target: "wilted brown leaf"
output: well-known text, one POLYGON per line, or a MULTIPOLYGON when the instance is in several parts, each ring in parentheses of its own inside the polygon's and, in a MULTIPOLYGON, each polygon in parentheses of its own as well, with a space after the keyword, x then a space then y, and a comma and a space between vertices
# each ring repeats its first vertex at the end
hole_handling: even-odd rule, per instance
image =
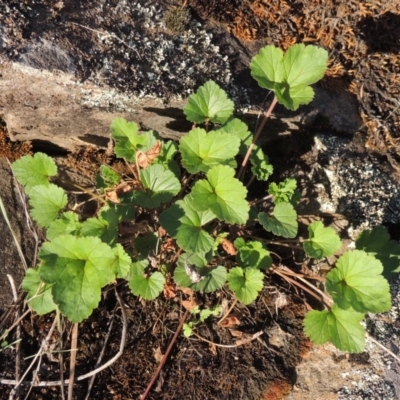
POLYGON ((210 351, 213 356, 216 356, 217 355, 217 351, 216 347, 214 343, 210 343, 210 351))
POLYGON ((161 349, 162 348, 158 347, 154 350, 154 357, 155 359, 158 363, 161 362, 161 361, 163 357, 163 353, 162 355, 161 349))
POLYGON ((227 239, 223 239, 222 243, 221 243, 223 248, 228 254, 233 256, 237 254, 238 251, 237 250, 234 246, 232 242, 227 239))
POLYGON ((120 203, 120 199, 119 201, 120 196, 131 191, 136 190, 141 190, 141 188, 140 184, 132 180, 128 181, 125 181, 119 184, 113 189, 106 189, 105 192, 105 197, 109 200, 114 203, 120 203))
POLYGON ((182 305, 185 309, 190 311, 196 307, 198 305, 195 299, 193 297, 188 300, 183 300, 181 301, 182 305))
POLYGON ((164 296, 167 300, 174 298, 176 295, 175 286, 172 282, 168 281, 167 281, 165 285, 163 290, 164 296))
POLYGON ((240 323, 240 321, 238 317, 234 315, 231 315, 227 317, 219 324, 223 327, 228 327, 241 324, 240 323))
POLYGON ((184 294, 189 295, 191 298, 193 295, 193 290, 189 288, 178 286, 177 289, 181 290, 184 294))
POLYGON ((163 243, 161 247, 161 251, 174 251, 175 249, 175 240, 171 238, 167 238, 163 243))
POLYGON ((146 152, 137 151, 137 161, 138 165, 142 168, 147 168, 159 155, 161 153, 162 145, 161 141, 157 141, 153 147, 149 150, 146 152))

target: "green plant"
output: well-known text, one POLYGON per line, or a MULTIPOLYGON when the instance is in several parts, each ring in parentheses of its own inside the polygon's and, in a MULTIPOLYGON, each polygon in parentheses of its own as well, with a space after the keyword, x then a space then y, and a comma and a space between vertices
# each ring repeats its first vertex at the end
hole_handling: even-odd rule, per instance
MULTIPOLYGON (((295 207, 299 199, 295 179, 270 183, 262 210, 257 209, 258 199, 249 199, 248 187, 253 178, 267 182, 274 170, 257 140, 269 115, 277 102, 292 110, 312 100, 313 90, 309 85, 321 79, 326 69, 328 53, 313 46, 295 45, 285 53, 271 45, 266 47, 251 61, 252 74, 261 86, 275 92, 275 98, 254 138, 243 122, 233 116, 234 104, 216 83, 209 81, 190 96, 184 112, 189 121, 197 125, 177 143, 163 141, 155 131, 139 132, 136 124, 120 118, 113 120, 111 127, 115 155, 125 160, 128 166, 125 174, 118 173, 108 166, 101 166, 97 182, 101 205, 95 216, 82 220, 77 213, 66 210, 68 198, 64 190, 49 181, 58 171, 51 157, 38 153, 31 157, 24 157, 13 164, 15 174, 29 196, 32 218, 47 231, 47 240, 42 246, 39 254, 40 264, 36 270, 29 270, 23 284, 32 308, 41 315, 57 309, 73 322, 80 322, 90 315, 99 302, 102 288, 118 279, 126 279, 133 294, 148 300, 158 297, 171 275, 177 285, 197 291, 214 292, 227 285, 239 301, 247 305, 255 300, 263 287, 266 274, 275 270, 267 236, 295 239, 299 231, 295 207), (162 249, 170 238, 174 238, 177 261, 162 249), (122 221, 131 243, 123 248, 119 239, 122 221), (260 225, 266 232, 258 238, 245 233, 260 225), (241 237, 229 237, 233 227, 242 233, 241 237), (245 174, 249 162, 251 173, 245 174)), ((345 253, 327 277, 327 289, 332 298, 325 297, 326 310, 308 312, 304 324, 306 334, 318 344, 330 340, 340 349, 355 352, 363 351, 365 332, 359 323, 367 312, 382 312, 390 309, 391 301, 388 283, 382 275, 399 271, 400 248, 389 240, 381 227, 369 232, 363 232, 357 243, 357 250, 345 253)), ((332 228, 325 227, 321 221, 309 225, 309 237, 303 242, 304 256, 320 259, 334 254, 341 246, 341 240, 332 228)), ((187 323, 186 334, 193 328, 187 323)))
POLYGON ((183 332, 185 337, 190 337, 193 333, 193 328, 198 324, 203 322, 208 318, 212 316, 218 316, 221 312, 223 307, 219 306, 218 306, 211 308, 200 309, 199 306, 195 306, 190 312, 193 316, 198 317, 183 325, 183 332))

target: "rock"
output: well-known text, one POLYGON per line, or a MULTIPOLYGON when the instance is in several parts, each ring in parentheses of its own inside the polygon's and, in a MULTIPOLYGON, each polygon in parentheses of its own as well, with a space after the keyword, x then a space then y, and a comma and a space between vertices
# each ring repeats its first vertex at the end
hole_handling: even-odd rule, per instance
MULTIPOLYGON (((27 225, 25 211, 14 179, 9 165, 6 159, 0 157, 0 176, 1 198, 13 231, 20 245, 28 266, 31 267, 34 259, 35 249, 35 241, 32 234, 27 225)), ((13 298, 10 283, 7 277, 8 273, 14 279, 17 290, 25 274, 24 266, 18 253, 17 248, 10 230, 2 213, 0 213, 0 257, 1 261, 0 276, 0 315, 12 302, 13 298)))

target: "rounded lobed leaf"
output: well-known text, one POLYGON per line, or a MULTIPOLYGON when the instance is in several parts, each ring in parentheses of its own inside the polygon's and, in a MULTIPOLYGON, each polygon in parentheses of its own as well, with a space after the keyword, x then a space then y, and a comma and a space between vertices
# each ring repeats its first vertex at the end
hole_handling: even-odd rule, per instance
POLYGON ((24 186, 27 193, 29 194, 32 187, 39 185, 49 186, 49 177, 57 175, 57 167, 53 159, 46 154, 38 152, 33 156, 24 156, 14 162, 12 166, 13 171, 18 181, 24 186))
POLYGON ((63 235, 57 237, 50 242, 45 242, 40 251, 39 257, 42 262, 40 269, 40 279, 49 284, 53 284, 52 289, 53 300, 70 321, 77 323, 90 316, 94 308, 98 306, 100 300, 101 288, 115 279, 115 274, 112 266, 115 259, 114 251, 97 237, 78 238, 70 235, 63 235))
POLYGON ((387 279, 394 278, 400 270, 400 246, 395 240, 390 240, 390 236, 384 226, 378 226, 370 230, 364 230, 356 240, 356 248, 364 251, 376 257, 383 264, 384 270, 384 275, 387 279))
POLYGON ((179 148, 182 155, 182 164, 190 173, 194 174, 200 172, 206 172, 212 167, 220 165, 229 165, 237 166, 234 157, 238 154, 240 142, 239 138, 223 132, 215 131, 208 133, 203 129, 199 128, 195 128, 180 140, 180 144, 179 148))
POLYGON ((131 162, 135 162, 137 151, 146 151, 153 147, 156 142, 156 139, 152 131, 144 132, 139 135, 137 123, 133 122, 129 122, 122 118, 116 118, 112 121, 111 128, 112 136, 115 141, 114 153, 117 157, 126 159, 131 162))
POLYGON ((234 177, 235 171, 231 168, 227 166, 218 166, 212 168, 207 174, 207 180, 203 180, 197 181, 192 190, 191 194, 196 204, 197 209, 205 210, 209 209, 220 219, 229 223, 244 224, 247 222, 250 208, 246 200, 247 190, 241 182, 234 177))
POLYGON ((322 79, 327 69, 328 59, 328 52, 322 48, 313 45, 295 44, 287 50, 283 58, 283 64, 285 72, 285 78, 291 87, 291 88, 308 86, 322 79))
POLYGON ((146 190, 144 191, 135 191, 124 197, 124 201, 127 200, 137 204, 145 208, 155 208, 171 200, 175 195, 179 193, 181 186, 175 174, 160 164, 150 164, 145 170, 141 170, 140 174, 141 180, 146 190))
POLYGON ((139 296, 146 300, 152 300, 156 298, 162 291, 165 284, 165 277, 159 272, 157 271, 149 276, 142 275, 140 274, 136 275, 132 275, 129 282, 129 286, 131 290, 134 295, 139 296))
POLYGON ((82 225, 79 221, 79 215, 73 212, 70 211, 62 213, 60 217, 52 222, 49 226, 47 233, 47 239, 51 240, 58 236, 65 234, 70 234, 76 236, 80 236, 81 229, 81 225, 82 225))
POLYGON ((57 308, 57 307, 53 300, 51 292, 51 285, 47 284, 44 284, 40 278, 39 269, 29 268, 27 271, 22 283, 22 289, 28 292, 27 299, 29 306, 39 315, 44 315, 53 311, 57 308))
POLYGON ((342 244, 340 238, 333 228, 329 227, 325 227, 321 221, 316 221, 308 226, 309 238, 303 242, 303 246, 305 251, 309 256, 313 258, 320 259, 324 257, 328 257, 332 255, 338 250, 339 250, 342 244))
POLYGON ((339 350, 346 351, 353 353, 359 353, 363 351, 365 346, 365 333, 363 328, 360 323, 364 316, 364 314, 355 311, 351 309, 343 310, 334 304, 330 311, 317 311, 315 310, 308 312, 303 322, 305 334, 316 344, 322 344, 331 341, 339 350))
POLYGON ((276 84, 281 82, 284 78, 283 57, 283 51, 273 45, 268 45, 260 50, 258 54, 252 58, 250 65, 251 74, 261 87, 271 90, 275 90, 276 84))
POLYGON ((359 312, 372 312, 376 313, 388 311, 391 307, 391 299, 389 283, 382 275, 383 267, 379 260, 363 251, 357 250, 347 252, 340 257, 335 268, 328 273, 326 285, 328 291, 334 300, 340 307, 345 309, 350 307, 359 312))
POLYGON ((48 227, 57 217, 59 213, 67 204, 68 200, 65 191, 61 188, 53 184, 46 185, 38 185, 31 188, 29 193, 30 199, 30 205, 32 206, 31 215, 34 220, 42 227, 48 227))
POLYGON ((239 251, 239 257, 237 257, 238 262, 240 262, 242 267, 252 267, 260 269, 265 269, 269 268, 272 264, 272 259, 269 251, 265 249, 263 243, 256 241, 250 241, 246 242, 241 238, 235 239, 235 245, 239 251))
POLYGON ((184 108, 184 112, 188 120, 194 123, 202 123, 208 120, 215 123, 225 123, 233 113, 234 107, 234 103, 227 97, 226 92, 221 89, 214 81, 208 81, 198 89, 196 93, 189 96, 188 103, 184 108))
POLYGON ((293 238, 297 235, 298 225, 297 220, 297 216, 296 212, 293 207, 290 203, 279 203, 276 204, 273 212, 271 216, 270 216, 264 212, 259 212, 258 217, 259 221, 266 231, 270 231, 278 236, 282 236, 286 238, 293 238))
POLYGON ((214 242, 213 237, 201 227, 217 217, 210 210, 198 211, 194 199, 190 196, 186 196, 183 201, 178 201, 160 215, 160 222, 170 235, 177 240, 177 244, 184 250, 188 252, 199 253, 206 253, 212 249, 214 242))
POLYGON ((244 269, 240 267, 235 267, 230 270, 227 277, 228 285, 230 289, 234 292, 236 296, 242 303, 247 305, 254 301, 257 297, 259 292, 263 287, 263 280, 264 276, 258 269, 252 268, 248 268, 244 269))
POLYGON ((252 141, 253 137, 252 133, 249 130, 247 125, 238 118, 232 118, 224 125, 218 129, 215 130, 215 132, 224 132, 235 136, 239 138, 241 143, 240 142, 239 155, 245 155, 252 141))

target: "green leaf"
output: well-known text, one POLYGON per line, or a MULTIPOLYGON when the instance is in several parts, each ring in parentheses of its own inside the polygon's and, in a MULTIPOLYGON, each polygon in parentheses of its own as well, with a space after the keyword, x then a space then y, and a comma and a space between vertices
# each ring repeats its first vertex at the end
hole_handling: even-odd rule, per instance
POLYGON ((214 267, 207 267, 200 270, 200 275, 204 278, 193 286, 190 287, 195 290, 200 290, 209 293, 216 291, 222 288, 226 281, 227 275, 227 271, 225 267, 221 266, 214 267))
POLYGON ((201 256, 197 254, 191 254, 185 253, 178 259, 178 264, 174 272, 174 279, 177 284, 183 287, 189 287, 196 291, 212 292, 222 288, 226 281, 227 272, 225 268, 221 266, 213 267, 206 267, 207 261, 201 256), (191 276, 188 275, 187 271, 188 267, 193 272, 191 276), (198 277, 196 282, 191 279, 196 276, 198 277))
POLYGON ((82 223, 81 236, 92 236, 99 237, 103 242, 109 244, 111 247, 116 242, 118 235, 118 225, 120 221, 119 217, 115 208, 105 205, 100 210, 96 218, 89 218, 82 223))
POLYGON ((268 193, 274 196, 274 200, 275 204, 283 202, 289 202, 296 191, 297 185, 296 180, 292 178, 288 178, 278 184, 278 185, 274 182, 269 185, 268 193))
POLYGON ((198 210, 205 210, 209 209, 221 220, 234 224, 246 224, 250 206, 246 200, 247 190, 239 180, 234 178, 235 172, 233 169, 227 166, 218 166, 211 169, 207 174, 207 180, 203 180, 197 181, 192 190, 192 195, 195 201, 198 210))
POLYGON ((115 274, 112 267, 115 257, 113 250, 98 238, 93 237, 79 238, 69 235, 63 235, 57 237, 50 242, 45 242, 42 246, 39 256, 42 262, 40 270, 40 276, 43 281, 49 284, 53 284, 52 289, 53 300, 64 314, 73 322, 78 323, 89 316, 100 301, 101 288, 114 280, 115 274))
POLYGON ((220 165, 228 165, 236 167, 236 163, 234 157, 238 154, 240 142, 240 139, 227 133, 216 131, 212 131, 208 134, 204 129, 196 128, 190 131, 188 135, 181 138, 179 148, 182 155, 182 165, 192 174, 200 172, 207 172, 212 167, 220 165))
POLYGON ((146 300, 152 300, 156 298, 162 291, 165 284, 165 277, 159 272, 157 271, 149 276, 139 274, 131 276, 129 283, 129 287, 134 295, 139 296, 146 300))
POLYGON ((250 156, 251 170, 257 179, 263 181, 267 181, 273 172, 273 166, 269 162, 268 156, 264 154, 263 150, 257 145, 253 150, 250 156))
POLYGON ((207 319, 212 316, 217 316, 221 314, 222 308, 220 305, 212 308, 206 308, 200 311, 200 322, 204 322, 207 319))
POLYGON ((43 315, 54 311, 57 307, 53 300, 51 292, 51 285, 45 284, 41 281, 39 273, 39 269, 29 268, 27 271, 22 283, 22 287, 24 291, 28 292, 27 299, 29 306, 39 315, 43 315))
POLYGON ((310 103, 314 97, 314 93, 313 89, 309 86, 305 87, 301 86, 294 88, 290 88, 290 86, 285 82, 278 87, 275 93, 279 103, 285 106, 286 108, 294 111, 297 110, 300 105, 310 103))
POLYGON ((327 68, 328 54, 326 50, 312 45, 297 44, 290 47, 284 55, 281 50, 272 46, 266 46, 253 58, 250 66, 252 75, 261 87, 274 91, 279 102, 289 109, 296 110, 302 104, 308 104, 313 98, 314 92, 310 85, 320 80, 323 76, 327 68))
POLYGON ((61 188, 53 184, 46 185, 38 185, 31 188, 29 192, 30 200, 30 205, 32 206, 31 215, 34 220, 42 227, 48 227, 57 217, 59 213, 67 204, 68 200, 65 191, 61 188))
POLYGON ((326 278, 326 288, 338 306, 345 309, 351 307, 357 311, 365 313, 370 312, 378 313, 390 310, 391 306, 391 301, 390 288, 386 279, 381 275, 383 268, 381 262, 374 257, 360 250, 348 251, 340 257, 334 269, 329 272, 326 278))
POLYGON ((283 63, 285 71, 285 78, 293 90, 298 87, 304 87, 315 83, 322 79, 327 69, 328 56, 328 52, 322 48, 313 45, 295 44, 287 50, 284 56, 283 63))
POLYGON ((317 311, 315 310, 308 312, 303 322, 305 334, 316 344, 322 344, 330 340, 339 350, 346 351, 353 353, 359 353, 363 351, 365 346, 365 336, 364 329, 359 322, 364 318, 364 314, 355 311, 351 309, 343 310, 334 304, 330 311, 317 311))
POLYGON ((283 81, 285 72, 283 68, 283 54, 282 50, 272 45, 268 45, 260 50, 258 54, 252 58, 250 66, 251 74, 261 87, 271 90, 275 90, 276 84, 283 81))
POLYGON ((356 240, 356 249, 363 250, 380 260, 384 268, 384 276, 388 279, 392 278, 400 272, 400 246, 395 240, 390 240, 390 236, 385 227, 381 226, 377 226, 371 230, 364 230, 356 240))
POLYGON ((65 234, 69 234, 77 236, 80 236, 81 229, 82 227, 79 221, 79 215, 73 212, 70 211, 62 213, 59 219, 57 219, 50 224, 47 233, 47 239, 51 240, 58 236, 65 234))
POLYGON ((215 123, 225 123, 233 113, 234 107, 234 103, 227 98, 226 92, 221 89, 214 81, 208 81, 198 89, 196 93, 189 96, 188 103, 184 108, 184 112, 188 120, 194 123, 202 123, 208 120, 215 123))
POLYGON ((113 249, 114 255, 115 255, 115 259, 113 263, 112 262, 112 267, 117 278, 126 278, 130 272, 132 261, 131 257, 127 254, 121 244, 118 243, 113 249))
POLYGON ((134 240, 134 247, 136 252, 140 254, 141 257, 147 257, 152 250, 156 250, 158 241, 158 235, 155 233, 151 232, 147 234, 142 236, 137 236, 134 240))
POLYGON ((303 246, 305 251, 310 257, 314 258, 319 259, 333 255, 336 251, 340 249, 342 244, 340 238, 333 228, 329 227, 325 227, 321 221, 316 221, 308 226, 309 238, 303 242, 303 246))
POLYGON ((152 164, 144 170, 141 170, 140 174, 141 180, 145 188, 145 192, 139 191, 135 191, 126 196, 123 196, 123 199, 127 199, 139 205, 148 209, 155 208, 171 200, 175 195, 179 193, 181 186, 178 180, 173 172, 166 169, 160 164, 152 164))
POLYGON ((109 185, 111 186, 116 185, 120 182, 121 178, 120 174, 107 165, 103 164, 100 167, 100 175, 103 180, 109 185))
POLYGON ((111 126, 112 136, 116 143, 114 150, 115 155, 120 158, 124 158, 128 161, 135 162, 137 151, 147 151, 156 143, 156 139, 152 131, 144 132, 141 134, 138 133, 138 125, 134 122, 128 122, 123 118, 115 118, 112 122, 111 126))
POLYGON ((24 156, 14 162, 12 166, 13 171, 18 181, 24 186, 27 193, 30 194, 30 190, 35 186, 40 185, 49 186, 49 177, 57 175, 57 166, 52 158, 43 153, 37 153, 33 156, 24 156))
POLYGON ((234 243, 239 252, 237 259, 241 267, 252 267, 260 269, 265 269, 269 268, 272 264, 272 259, 269 252, 261 242, 257 241, 250 241, 246 242, 241 238, 237 238, 234 243))
POLYGON ((197 211, 195 200, 190 196, 186 196, 183 201, 178 201, 162 213, 159 218, 162 226, 168 232, 170 236, 176 239, 179 247, 188 252, 200 253, 205 253, 212 249, 214 241, 213 237, 201 227, 217 217, 209 210, 201 211, 197 211))
POLYGON ((134 275, 142 275, 145 273, 145 269, 149 266, 149 260, 150 259, 141 257, 136 260, 132 262, 129 274, 128 275, 127 280, 130 281, 134 275))
POLYGON ((215 130, 215 132, 222 132, 230 134, 235 136, 239 138, 241 143, 240 142, 239 155, 245 155, 249 146, 252 142, 253 137, 252 133, 248 130, 248 126, 238 118, 231 119, 224 125, 220 128, 215 130))
POLYGON ((236 296, 242 303, 247 305, 254 301, 257 297, 259 292, 263 287, 263 280, 264 276, 258 269, 252 268, 248 268, 244 269, 240 267, 235 267, 229 271, 227 278, 228 284, 230 289, 234 292, 236 296))
POLYGON ((264 212, 260 212, 258 215, 259 222, 261 223, 265 230, 270 231, 278 236, 282 236, 286 238, 292 238, 296 237, 298 228, 297 217, 296 212, 293 207, 290 203, 278 203, 275 207, 273 212, 271 216, 270 216, 264 212))
POLYGON ((186 338, 187 338, 191 336, 193 332, 193 328, 191 323, 184 323, 183 326, 183 333, 186 338))
POLYGON ((174 157, 178 149, 178 146, 176 142, 172 140, 166 142, 162 141, 162 147, 160 155, 152 163, 164 165, 163 166, 167 169, 173 172, 178 179, 181 173, 181 170, 178 164, 174 159, 174 157))

